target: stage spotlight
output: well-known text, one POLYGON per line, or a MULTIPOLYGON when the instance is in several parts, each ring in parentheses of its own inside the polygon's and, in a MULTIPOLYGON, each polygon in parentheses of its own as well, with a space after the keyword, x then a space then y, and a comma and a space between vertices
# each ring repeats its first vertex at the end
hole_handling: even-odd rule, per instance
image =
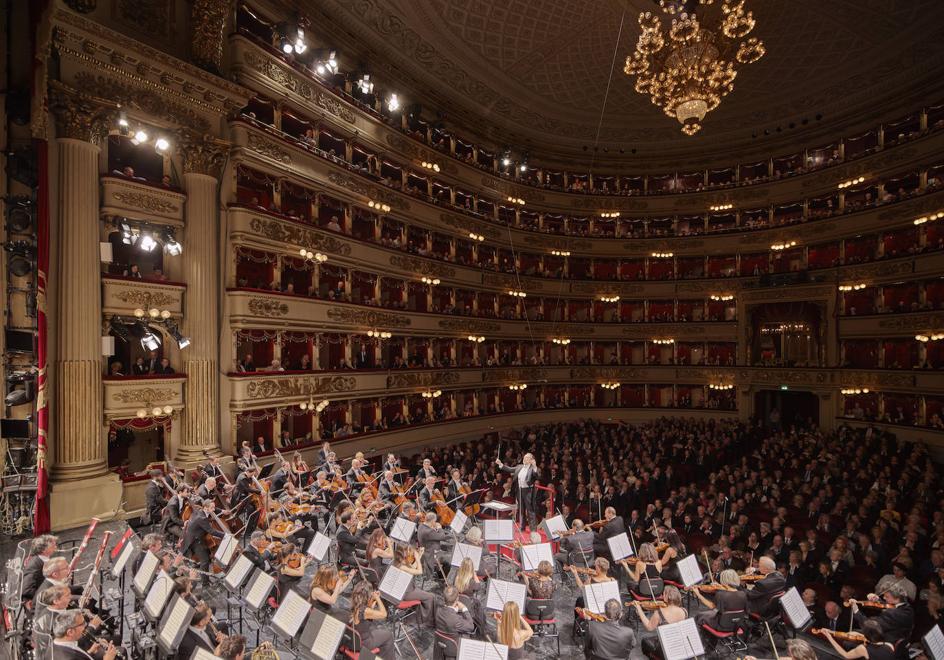
POLYGON ((31 199, 24 197, 12 197, 7 200, 7 230, 10 232, 23 232, 30 231, 33 225, 33 205, 31 199))
POLYGON ((164 248, 167 254, 171 256, 179 256, 182 252, 182 245, 174 239, 171 235, 165 243, 164 248))
POLYGON ((167 326, 168 331, 175 340, 179 349, 183 350, 189 346, 191 342, 190 338, 183 335, 175 324, 168 323, 167 326))
POLYGON ((388 111, 393 112, 397 111, 400 107, 400 104, 397 93, 392 93, 387 101, 387 105, 388 111))
POLYGON ((142 336, 140 341, 143 348, 150 351, 154 351, 160 349, 161 343, 157 335, 156 335, 149 330, 147 330, 145 334, 142 336))
POLYGON ((148 141, 148 134, 143 130, 138 130, 134 135, 131 143, 137 146, 148 141))
POLYGON ((150 234, 142 234, 138 242, 138 247, 142 250, 146 252, 151 252, 158 244, 150 234))

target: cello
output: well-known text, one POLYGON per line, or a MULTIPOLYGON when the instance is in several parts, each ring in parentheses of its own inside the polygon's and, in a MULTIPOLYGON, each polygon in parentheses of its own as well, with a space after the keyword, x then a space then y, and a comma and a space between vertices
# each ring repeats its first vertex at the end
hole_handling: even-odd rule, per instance
POLYGON ((430 502, 435 508, 439 522, 444 526, 449 526, 454 518, 455 513, 448 505, 441 491, 438 488, 433 491, 430 502))

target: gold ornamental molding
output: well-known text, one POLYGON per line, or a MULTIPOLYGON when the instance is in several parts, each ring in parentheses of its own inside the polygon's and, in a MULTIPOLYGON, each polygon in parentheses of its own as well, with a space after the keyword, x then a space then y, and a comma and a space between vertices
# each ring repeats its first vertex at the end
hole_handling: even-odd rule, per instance
POLYGON ((595 282, 579 281, 571 284, 570 289, 572 293, 582 293, 596 295, 614 294, 627 295, 643 293, 646 287, 644 285, 627 283, 601 281, 595 282))
POLYGON ((941 194, 926 194, 918 199, 895 204, 878 214, 878 220, 882 222, 891 222, 904 219, 911 220, 918 216, 931 212, 939 211, 942 204, 941 194))
MULTIPOLYGON (((485 272, 482 277, 482 281, 484 285, 498 287, 504 289, 519 289, 519 279, 512 275, 497 273, 491 273, 485 272)), ((520 285, 530 291, 543 291, 545 287, 545 282, 534 278, 529 278, 525 277, 520 279, 520 285)))
POLYGON ((836 275, 837 279, 843 280, 906 275, 914 272, 915 264, 913 260, 908 261, 879 263, 843 267, 837 268, 836 275))
POLYGON ((566 251, 588 251, 593 249, 593 242, 588 240, 576 239, 565 237, 560 238, 542 234, 537 234, 532 236, 527 236, 526 242, 531 246, 549 249, 556 249, 566 251))
POLYGON ((701 239, 678 238, 676 239, 664 239, 657 242, 649 242, 635 241, 623 243, 622 249, 634 255, 648 255, 650 251, 678 251, 688 248, 699 248, 704 246, 705 241, 701 239))
POLYGON ((143 388, 139 389, 127 389, 117 392, 112 395, 114 399, 122 403, 128 404, 133 403, 156 403, 167 400, 175 399, 179 392, 179 390, 172 388, 143 388))
POLYGON ((261 236, 270 240, 297 245, 342 256, 350 255, 352 248, 350 243, 338 239, 333 236, 295 225, 274 220, 269 220, 258 217, 252 217, 249 224, 251 230, 261 236))
POLYGON ((247 388, 247 399, 265 399, 298 397, 353 392, 356 388, 356 378, 347 376, 334 376, 332 377, 297 377, 287 378, 281 377, 257 379, 251 380, 247 388))
POLYGON ((517 185, 489 176, 483 176, 481 179, 481 185, 499 192, 504 196, 511 196, 524 199, 530 202, 544 202, 546 198, 544 194, 531 187, 517 185))
POLYGON ((550 332, 552 335, 571 336, 586 336, 595 334, 595 329, 593 325, 589 323, 583 324, 579 324, 557 323, 552 326, 550 332))
POLYGON ((509 368, 487 369, 482 372, 482 383, 509 382, 533 382, 547 379, 547 369, 536 367, 521 367, 519 368, 509 368))
POLYGON ((836 384, 836 372, 819 370, 768 369, 743 369, 737 371, 737 379, 739 383, 750 384, 783 384, 817 386, 836 384))
POLYGON ((846 165, 840 165, 814 174, 803 181, 803 189, 816 188, 839 182, 862 175, 873 173, 896 165, 900 163, 909 161, 919 155, 920 151, 914 146, 899 147, 883 151, 878 154, 855 161, 846 165))
POLYGON ((598 379, 605 380, 637 380, 647 377, 647 372, 641 369, 621 367, 606 367, 582 366, 571 369, 570 374, 571 380, 594 380, 598 379))
POLYGON ((357 194, 363 195, 373 200, 383 202, 400 211, 405 211, 410 209, 412 206, 398 195, 393 194, 389 191, 367 183, 359 178, 333 171, 328 172, 328 179, 334 184, 345 188, 357 194))
POLYGON ((224 164, 232 146, 229 142, 217 139, 210 135, 189 130, 179 130, 176 136, 176 146, 183 159, 183 169, 185 173, 197 173, 219 178, 224 164))
POLYGON ((421 161, 425 161, 437 164, 441 172, 450 175, 455 175, 459 173, 458 168, 452 161, 451 157, 430 149, 423 147, 418 143, 402 135, 391 132, 385 126, 384 131, 384 138, 388 145, 410 158, 421 161))
POLYGON ((581 210, 596 210, 601 209, 610 210, 643 211, 648 209, 649 205, 647 201, 636 198, 615 198, 611 197, 605 198, 598 198, 591 196, 583 195, 579 195, 577 199, 572 199, 570 204, 571 208, 581 210))
POLYGON ((429 260, 413 257, 397 255, 392 255, 389 259, 390 265, 396 267, 422 275, 426 276, 455 278, 456 274, 456 269, 450 266, 445 265, 429 260))
POLYGON ((742 188, 738 188, 726 190, 722 193, 706 199, 702 196, 678 195, 674 202, 674 208, 681 211, 695 209, 703 213, 704 209, 714 204, 733 202, 739 204, 768 202, 771 190, 765 186, 749 186, 742 188))
POLYGON ((497 322, 472 319, 444 319, 439 321, 438 324, 444 330, 454 331, 467 334, 478 333, 492 333, 501 331, 501 324, 497 322))
POLYGON ((333 307, 327 311, 328 318, 340 323, 377 327, 409 327, 412 322, 410 317, 381 311, 333 307))
POLYGON ((740 296, 744 302, 770 302, 784 300, 795 300, 828 299, 832 298, 835 290, 832 285, 822 286, 800 287, 785 286, 743 291, 740 296))
POLYGON ((195 64, 208 71, 219 74, 221 72, 226 21, 232 4, 231 0, 194 0, 191 9, 191 57, 195 64))
POLYGON ((249 298, 248 307, 251 313, 257 316, 273 317, 286 316, 289 312, 289 307, 286 303, 271 299, 265 298, 249 298))
POLYGON ((721 290, 728 291, 742 289, 746 278, 724 278, 730 280, 729 282, 720 282, 716 280, 705 282, 679 282, 675 287, 677 293, 706 293, 717 292, 721 290))
POLYGON ((248 148, 261 155, 285 164, 291 164, 292 158, 287 150, 273 141, 265 138, 253 132, 247 132, 248 148))
POLYGON ((124 289, 118 291, 113 294, 115 298, 127 304, 132 305, 145 310, 153 308, 157 308, 166 307, 180 303, 180 296, 174 296, 163 292, 142 290, 138 289, 124 289))
POLYGON ((84 88, 80 91, 54 80, 49 82, 49 109, 56 116, 57 137, 75 139, 98 144, 104 140, 119 114, 118 104, 106 98, 107 94, 103 96, 96 96, 84 88))
POLYGON ((842 385, 853 387, 869 387, 875 389, 885 387, 900 387, 911 388, 916 386, 916 376, 911 374, 890 374, 861 371, 844 373, 842 377, 842 385))
POLYGON ((282 65, 258 51, 258 47, 242 37, 237 36, 233 38, 233 43, 240 43, 244 49, 242 57, 243 61, 247 67, 267 78, 278 86, 289 90, 305 100, 310 102, 334 116, 350 124, 354 124, 356 120, 355 112, 337 99, 293 73, 288 72, 282 65))
POLYGON ((460 231, 465 232, 473 232, 492 239, 497 239, 502 235, 496 226, 457 215, 446 213, 441 213, 440 218, 443 223, 460 231))
POLYGON ((180 210, 179 205, 169 201, 163 200, 156 196, 147 193, 116 191, 111 196, 116 200, 131 207, 154 213, 177 214, 180 210))
POLYGON ((454 371, 438 371, 434 372, 414 373, 400 373, 387 376, 386 383, 386 389, 396 389, 420 387, 447 386, 452 385, 458 382, 460 378, 459 372, 454 371))
POLYGON ((906 330, 910 331, 923 330, 935 330, 944 327, 944 313, 926 313, 920 314, 894 315, 892 318, 880 319, 878 324, 880 328, 894 330, 906 330))
MULTIPOLYGON (((622 335, 632 338, 650 339, 656 337, 670 336, 675 338, 700 336, 706 334, 706 329, 704 325, 691 323, 663 324, 641 323, 637 324, 625 325, 622 329, 622 335)), ((729 322, 733 334, 736 326, 736 322, 729 322)), ((712 323, 713 328, 717 325, 712 323)))

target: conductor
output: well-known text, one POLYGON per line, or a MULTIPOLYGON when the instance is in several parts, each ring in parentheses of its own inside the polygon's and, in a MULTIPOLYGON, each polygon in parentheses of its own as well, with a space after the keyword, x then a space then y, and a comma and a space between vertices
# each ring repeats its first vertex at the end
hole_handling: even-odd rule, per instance
POLYGON ((536 465, 533 454, 527 453, 523 456, 522 463, 513 467, 504 465, 500 458, 496 459, 496 463, 502 471, 513 475, 513 479, 520 516, 519 520, 523 526, 526 522, 529 528, 533 530, 536 526, 535 503, 536 490, 534 485, 540 473, 536 465))

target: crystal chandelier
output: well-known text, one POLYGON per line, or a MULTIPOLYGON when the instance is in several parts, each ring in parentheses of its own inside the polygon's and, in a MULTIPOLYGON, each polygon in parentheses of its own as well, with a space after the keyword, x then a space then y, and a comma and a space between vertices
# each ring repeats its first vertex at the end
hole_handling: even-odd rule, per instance
POLYGON ((641 31, 634 53, 626 58, 624 73, 635 77, 635 90, 641 94, 648 94, 653 104, 662 108, 665 113, 679 121, 685 134, 692 135, 699 131, 704 117, 718 106, 722 98, 733 90, 733 82, 737 74, 734 63, 749 64, 760 59, 766 52, 763 42, 753 37, 745 39, 755 26, 754 14, 744 8, 745 0, 721 0, 720 15, 710 16, 710 10, 701 8, 714 4, 715 0, 658 0, 662 11, 672 18, 670 25, 664 26, 660 16, 651 12, 640 13, 638 20, 641 31))

